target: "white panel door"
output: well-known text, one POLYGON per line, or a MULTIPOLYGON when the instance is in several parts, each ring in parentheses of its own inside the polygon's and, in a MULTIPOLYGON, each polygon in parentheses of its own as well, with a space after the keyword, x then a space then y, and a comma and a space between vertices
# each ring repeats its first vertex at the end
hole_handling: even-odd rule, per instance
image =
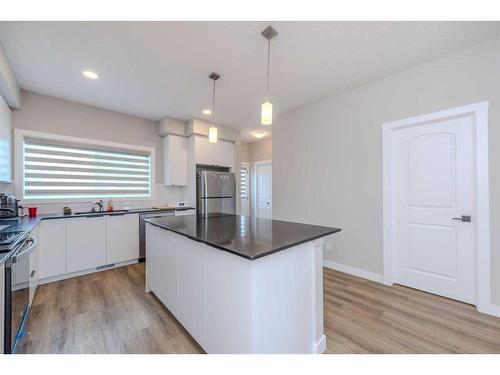
POLYGON ((107 251, 106 264, 112 264, 133 260, 139 258, 139 214, 125 214, 123 215, 115 215, 107 216, 107 251))
POLYGON ((470 303, 474 303, 475 297, 474 267, 475 261, 475 227, 472 223, 455 219, 465 215, 474 217, 474 121, 471 116, 437 121, 433 123, 396 131, 394 147, 395 155, 393 161, 394 165, 395 211, 395 245, 396 283, 470 303))
POLYGON ((255 204, 256 210, 256 216, 258 217, 270 219, 272 218, 272 163, 267 163, 265 164, 255 164, 255 186, 256 190, 255 194, 256 200, 255 204))
POLYGON ((99 266, 106 265, 106 217, 88 217, 67 219, 66 228, 66 268, 68 273, 91 269, 99 266))

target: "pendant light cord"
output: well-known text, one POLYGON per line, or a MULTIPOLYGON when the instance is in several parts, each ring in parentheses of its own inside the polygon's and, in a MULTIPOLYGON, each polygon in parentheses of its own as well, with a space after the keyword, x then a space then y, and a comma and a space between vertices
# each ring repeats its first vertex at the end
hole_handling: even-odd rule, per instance
POLYGON ((268 51, 267 68, 267 88, 266 101, 269 101, 269 83, 270 63, 270 39, 268 39, 268 51))
POLYGON ((213 97, 212 114, 212 123, 215 123, 215 112, 216 96, 216 81, 214 78, 213 83, 213 97))

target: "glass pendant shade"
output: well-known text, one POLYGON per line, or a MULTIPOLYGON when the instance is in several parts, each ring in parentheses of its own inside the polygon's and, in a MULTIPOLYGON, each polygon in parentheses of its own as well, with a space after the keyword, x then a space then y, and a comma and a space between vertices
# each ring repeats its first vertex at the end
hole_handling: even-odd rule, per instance
POLYGON ((271 125, 272 123, 272 103, 271 103, 267 101, 263 103, 262 102, 261 111, 261 124, 264 125, 271 125))
POLYGON ((212 143, 216 143, 218 140, 218 134, 217 127, 210 127, 209 130, 209 136, 208 134, 209 142, 212 143))

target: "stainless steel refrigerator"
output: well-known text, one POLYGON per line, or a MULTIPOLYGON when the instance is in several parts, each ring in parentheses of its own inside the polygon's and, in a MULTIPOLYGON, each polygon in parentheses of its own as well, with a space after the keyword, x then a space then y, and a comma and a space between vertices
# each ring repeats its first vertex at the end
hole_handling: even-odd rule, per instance
POLYGON ((235 185, 235 173, 205 170, 197 172, 197 210, 198 214, 220 213, 235 214, 235 200, 236 196, 235 185))

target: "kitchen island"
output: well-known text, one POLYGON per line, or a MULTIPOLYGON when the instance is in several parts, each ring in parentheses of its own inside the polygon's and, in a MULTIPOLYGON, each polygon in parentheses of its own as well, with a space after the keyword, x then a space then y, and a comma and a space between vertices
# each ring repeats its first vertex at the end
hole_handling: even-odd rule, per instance
POLYGON ((207 353, 322 353, 326 347, 326 340, 323 329, 323 287, 322 254, 323 237, 340 231, 340 229, 228 214, 210 214, 206 216, 195 215, 146 219, 146 292, 152 292, 163 303, 207 353))

